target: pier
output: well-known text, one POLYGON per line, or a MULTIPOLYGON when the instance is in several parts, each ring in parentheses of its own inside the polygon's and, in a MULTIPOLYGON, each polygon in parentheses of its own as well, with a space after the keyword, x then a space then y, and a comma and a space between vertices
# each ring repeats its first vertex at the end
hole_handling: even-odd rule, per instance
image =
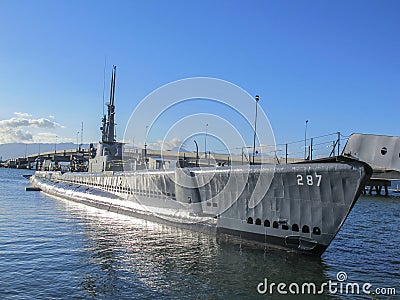
MULTIPOLYGON (((343 136, 338 132, 295 142, 275 145, 274 151, 259 147, 255 153, 246 147, 235 149, 230 154, 220 153, 179 152, 168 150, 164 151, 149 149, 128 148, 124 149, 124 161, 145 160, 148 167, 152 169, 162 168, 165 162, 178 162, 185 167, 220 166, 255 164, 285 164, 300 163, 306 161, 317 161, 336 156, 343 156, 366 162, 372 167, 373 171, 371 178, 364 188, 364 193, 371 195, 389 195, 391 182, 400 180, 400 137, 362 134, 353 134, 348 137, 343 136), (345 144, 344 149, 340 148, 340 144, 345 144)), ((93 143, 89 149, 76 149, 52 151, 34 154, 19 158, 9 159, 2 163, 1 167, 27 169, 73 171, 87 171, 89 158, 94 152, 93 143), (61 169, 62 165, 67 168, 61 169)))
POLYGON ((374 195, 381 195, 383 191, 386 196, 389 194, 389 188, 392 182, 400 180, 400 137, 396 136, 390 136, 366 134, 359 134, 357 133, 350 136, 343 150, 342 155, 363 161, 369 164, 373 170, 373 174, 370 180, 366 185, 364 191, 365 194, 374 195))

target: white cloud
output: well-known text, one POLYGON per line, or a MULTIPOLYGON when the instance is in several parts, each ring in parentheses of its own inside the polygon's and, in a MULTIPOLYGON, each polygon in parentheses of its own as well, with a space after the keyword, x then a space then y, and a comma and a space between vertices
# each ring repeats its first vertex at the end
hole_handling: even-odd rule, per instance
POLYGON ((28 131, 24 131, 20 129, 17 129, 13 128, 11 129, 10 129, 5 132, 1 132, 0 135, 0 144, 8 143, 21 142, 32 142, 33 138, 32 134, 28 131))
POLYGON ((51 115, 47 116, 51 119, 55 119, 55 116, 51 115))
POLYGON ((43 133, 33 134, 30 130, 46 129, 65 128, 57 123, 46 118, 28 118, 32 115, 26 113, 16 112, 14 113, 18 117, 13 117, 9 119, 0 120, 0 143, 27 142, 33 142, 37 140, 35 137, 37 134, 41 140, 39 141, 44 143, 46 139, 43 135, 49 134, 54 136, 52 142, 54 142, 56 134, 54 133, 43 133))
POLYGON ((148 147, 154 149, 161 149, 161 147, 164 151, 166 150, 170 150, 174 148, 179 147, 182 145, 182 140, 176 136, 169 141, 158 140, 157 142, 148 144, 148 147))
POLYGON ((34 135, 33 140, 36 143, 53 143, 57 142, 58 143, 65 142, 65 140, 57 135, 56 133, 50 132, 41 132, 34 135))
POLYGON ((15 117, 8 119, 4 120, 0 120, 0 129, 7 128, 31 127, 44 128, 49 128, 62 127, 61 125, 57 123, 44 118, 34 119, 29 119, 22 117, 15 117))
POLYGON ((15 112, 13 113, 19 117, 30 117, 33 115, 26 113, 19 112, 15 112))
POLYGON ((42 133, 35 134, 33 138, 33 142, 38 143, 56 143, 54 142, 61 143, 66 143, 71 142, 69 143, 74 143, 74 139, 70 138, 61 137, 55 133, 51 132, 40 132, 42 133))

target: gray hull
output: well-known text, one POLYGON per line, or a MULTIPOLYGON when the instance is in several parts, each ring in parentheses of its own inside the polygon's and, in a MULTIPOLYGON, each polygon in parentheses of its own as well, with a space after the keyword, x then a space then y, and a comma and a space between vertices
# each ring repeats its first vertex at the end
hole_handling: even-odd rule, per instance
POLYGON ((292 249, 320 255, 325 251, 340 229, 361 193, 361 188, 365 181, 371 175, 371 170, 364 164, 352 161, 347 163, 325 163, 290 165, 286 165, 276 168, 274 178, 267 193, 256 207, 252 208, 247 207, 246 199, 242 196, 230 210, 226 211, 218 220, 218 232, 231 236, 238 236, 242 239, 246 239, 261 244, 272 244, 279 247, 292 249), (322 177, 319 184, 307 184, 303 179, 316 174, 322 177), (299 180, 302 174, 303 182, 299 180))
POLYGON ((221 238, 256 244, 263 246, 273 246, 311 254, 321 255, 331 242, 341 227, 361 192, 361 187, 371 174, 371 170, 366 164, 352 160, 332 161, 302 164, 220 168, 214 171, 210 168, 178 169, 167 171, 140 171, 129 173, 77 173, 37 172, 30 180, 32 185, 41 188, 45 193, 115 212, 217 234, 221 238))

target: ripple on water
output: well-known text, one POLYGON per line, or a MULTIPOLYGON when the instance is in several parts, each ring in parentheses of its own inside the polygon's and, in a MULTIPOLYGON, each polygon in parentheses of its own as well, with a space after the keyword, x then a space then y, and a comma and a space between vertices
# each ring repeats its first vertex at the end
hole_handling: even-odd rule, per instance
POLYGON ((245 299, 268 298, 257 294, 256 286, 266 278, 271 282, 299 283, 310 282, 320 283, 336 279, 337 272, 345 271, 350 282, 370 282, 376 286, 398 286, 400 257, 398 228, 400 224, 399 217, 400 198, 364 197, 358 201, 345 224, 332 244, 321 258, 296 255, 282 251, 253 249, 235 244, 227 244, 207 235, 105 212, 62 200, 48 197, 41 193, 27 193, 23 189, 27 182, 18 176, 23 173, 18 170, 0 170, 2 177, 0 188, 2 194, 0 210, 0 253, 2 260, 0 267, 0 294, 2 298, 25 299, 64 298, 139 299, 245 299))

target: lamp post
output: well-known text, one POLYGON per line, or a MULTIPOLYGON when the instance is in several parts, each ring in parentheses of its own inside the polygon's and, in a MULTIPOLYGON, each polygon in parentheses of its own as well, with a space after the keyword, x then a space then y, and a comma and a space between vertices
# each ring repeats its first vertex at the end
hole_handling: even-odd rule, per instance
POLYGON ((256 132, 257 116, 258 106, 259 96, 257 95, 255 96, 256 104, 255 115, 254 130, 253 147, 253 158, 252 162, 254 166, 255 161, 255 157, 256 151, 255 149, 256 145, 256 132))
POLYGON ((305 123, 305 131, 304 146, 304 160, 306 160, 307 156, 307 132, 308 120, 306 120, 305 123))
POLYGON ((198 161, 199 157, 198 152, 198 145, 195 139, 194 142, 196 146, 196 165, 194 166, 198 167, 198 161))
POLYGON ((83 148, 83 134, 84 126, 83 128, 84 124, 83 121, 81 125, 81 130, 80 135, 81 133, 81 139, 79 147, 79 150, 82 146, 83 148))
POLYGON ((57 164, 56 151, 57 140, 58 136, 56 135, 55 147, 54 156, 54 166, 58 165, 57 164))
POLYGON ((54 152, 56 156, 56 148, 58 136, 56 134, 55 141, 55 151, 54 152))
POLYGON ((205 158, 207 158, 207 138, 208 128, 208 124, 206 124, 205 139, 205 158))
POLYGON ((38 144, 38 156, 36 160, 35 159, 36 163, 36 170, 39 170, 41 168, 40 161, 40 141, 38 144))
POLYGON ((79 152, 79 143, 78 139, 79 135, 79 131, 77 131, 76 135, 76 139, 77 143, 76 141, 77 145, 77 152, 79 152))
POLYGON ((144 152, 145 164, 147 167, 147 141, 148 127, 149 127, 147 124, 146 128, 145 137, 144 148, 144 152))

